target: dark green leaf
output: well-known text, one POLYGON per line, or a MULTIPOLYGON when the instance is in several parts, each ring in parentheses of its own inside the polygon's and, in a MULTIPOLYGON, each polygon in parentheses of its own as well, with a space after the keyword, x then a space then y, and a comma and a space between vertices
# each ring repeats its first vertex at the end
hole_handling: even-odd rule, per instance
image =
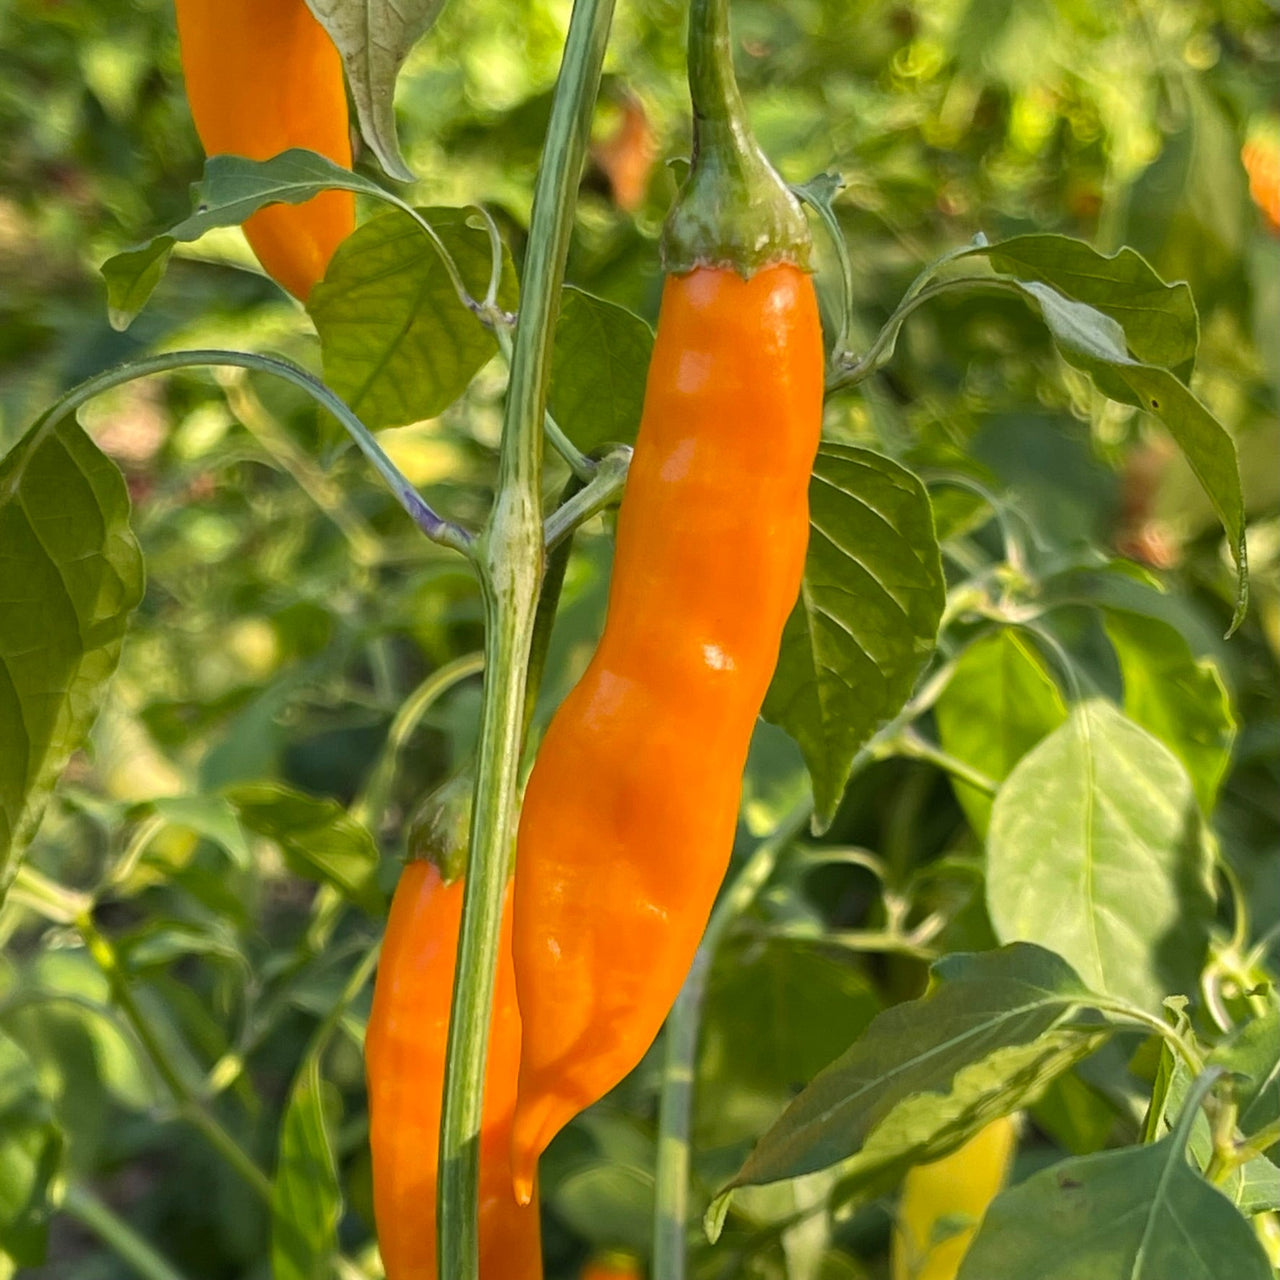
POLYGON ((399 181, 412 182, 416 176, 405 164, 399 147, 394 110, 394 92, 399 70, 416 41, 432 26, 446 0, 336 0, 307 0, 309 7, 326 28, 342 56, 362 135, 389 176, 399 181))
POLYGON ((46 420, 33 427, 0 462, 0 900, 16 870, 18 858, 34 834, 51 791, 72 752, 81 746, 97 714, 106 685, 115 669, 129 616, 143 596, 143 560, 129 525, 129 500, 123 476, 70 417, 57 422, 46 420))
POLYGON ((384 901, 374 877, 379 855, 371 834, 334 800, 314 798, 280 785, 263 783, 235 787, 226 793, 244 826, 278 843, 292 871, 304 878, 328 882, 371 915, 383 915, 384 901))
POLYGON ((1159 1011, 1166 995, 1194 992, 1214 913, 1210 849, 1192 785, 1182 765, 1165 747, 1107 703, 1096 699, 1076 707, 1068 720, 1019 763, 996 797, 988 841, 987 899, 993 925, 1002 942, 1033 939, 1063 955, 1093 989, 1133 1000, 1145 1008, 1159 1011))
POLYGON ((1198 801, 1205 814, 1212 813, 1220 785, 1228 767, 1236 727, 1228 694, 1217 665, 1208 658, 1196 659, 1183 635, 1169 624, 1134 613, 1107 611, 1106 628, 1119 659, 1124 682, 1124 708, 1126 715, 1164 743, 1184 764, 1194 784, 1198 801))
POLYGON ((878 1010, 879 1000, 858 970, 785 939, 762 944, 753 940, 741 946, 726 946, 716 964, 708 991, 699 1051, 699 1097, 716 1099, 715 1104, 697 1108, 695 1145, 701 1150, 753 1138, 776 1119, 798 1085, 812 1078, 862 1032, 878 1010))
POLYGON ((609 442, 633 443, 639 425, 648 367, 653 345, 653 332, 641 318, 621 307, 567 285, 563 291, 554 349, 548 406, 558 423, 579 448, 586 453, 609 442))
MULTIPOLYGON (((940 742, 947 752, 996 781, 1002 782, 1022 757, 1065 720, 1067 712, 1061 693, 1032 646, 1015 629, 1005 628, 972 644, 961 654, 947 687, 934 707, 940 742)), ((952 780, 957 797, 976 832, 986 834, 993 799, 970 785, 952 780)))
POLYGON ((296 1077, 282 1123, 278 1164, 272 1190, 272 1274, 275 1280, 330 1280, 338 1247, 337 1229, 341 1208, 341 1196, 324 1111, 318 1053, 309 1053, 296 1077))
MULTIPOLYGON (((320 336, 326 380, 370 428, 404 425, 439 414, 460 396, 476 373, 497 351, 496 339, 458 297, 438 252, 408 214, 396 210, 366 221, 337 249, 324 279, 312 291, 307 306, 320 336)), ((485 297, 491 270, 491 251, 487 233, 469 225, 465 210, 424 209, 419 212, 433 226, 475 298, 485 297)), ((507 258, 499 301, 505 307, 514 307, 515 287, 512 265, 507 258)))
POLYGON ((1057 1073, 1096 1045, 1092 1032, 1054 1029, 1091 997, 1069 966, 1056 955, 1026 943, 991 952, 953 955, 935 963, 931 988, 923 998, 892 1007, 879 1015, 846 1053, 817 1075, 758 1144, 730 1186, 772 1182, 811 1173, 863 1153, 857 1172, 867 1175, 902 1160, 939 1158, 992 1118, 1015 1110, 1057 1073))
POLYGON ((858 748, 900 710, 932 649, 946 596, 928 496, 917 477, 887 458, 862 448, 828 442, 820 448, 810 489, 810 541, 800 598, 784 630, 777 668, 762 713, 798 740, 813 778, 818 819, 829 821, 837 806, 858 748))
POLYGON ((1039 1280, 1241 1280, 1269 1280, 1273 1274, 1254 1232, 1238 1210, 1188 1166, 1185 1154, 1192 1116, 1184 1114, 1175 1132, 1152 1145, 1070 1159, 1046 1169, 1000 1195, 990 1207, 960 1269, 958 1280, 1010 1280, 1011 1276, 1039 1280))

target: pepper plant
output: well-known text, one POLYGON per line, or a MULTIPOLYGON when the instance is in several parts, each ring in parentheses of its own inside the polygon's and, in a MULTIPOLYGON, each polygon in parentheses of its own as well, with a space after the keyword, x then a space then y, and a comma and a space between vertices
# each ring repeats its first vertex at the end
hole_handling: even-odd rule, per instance
MULTIPOLYGON (((586 668, 601 632, 615 518, 637 442, 659 301, 661 225, 675 199, 673 279, 709 262, 747 277, 808 236, 824 334, 822 436, 809 482, 808 552, 747 758, 728 871, 715 903, 665 902, 698 945, 664 1026, 634 1069, 552 1141, 540 1164, 542 1254, 521 1264, 568 1278, 603 1256, 655 1277, 1264 1278, 1278 1261, 1277 824, 1277 247, 1257 158, 1274 129, 1275 14, 1184 3, 1133 13, 1100 6, 767 6, 704 0, 615 12, 613 0, 510 6, 299 0, 290 12, 323 54, 333 135, 341 63, 361 140, 355 152, 275 131, 292 79, 237 78, 226 99, 245 146, 218 132, 218 57, 260 59, 252 6, 178 5, 189 94, 208 157, 185 215, 138 125, 164 94, 195 173, 169 6, 17 5, 0 26, 23 77, 73 58, 94 105, 139 136, 132 182, 100 157, 101 206, 130 212, 91 238, 111 328, 77 310, 65 349, 12 325, 28 386, 0 372, 0 1274, 378 1276, 380 1150, 370 1151, 362 1049, 387 904, 407 847, 463 879, 453 982, 446 1044, 399 1061, 443 1063, 442 1077, 410 1081, 440 1114, 437 1214, 379 1219, 387 1259, 436 1256, 440 1276, 480 1280, 487 1048, 509 873, 521 887, 520 795, 554 711, 586 668), (288 231, 355 200, 359 218, 315 259, 288 231), (159 75, 134 74, 114 40, 132 22, 159 75), (249 245, 302 305, 250 272, 249 245)), ((691 725, 623 853, 659 878, 710 852, 673 843, 660 815, 713 803, 687 780, 710 738, 691 725)), ((614 899, 598 945, 601 992, 644 991, 656 958, 614 899)), ((602 741, 595 769, 557 769, 536 820, 563 801, 577 835, 633 754, 602 741)), ((776 526, 744 473, 732 491, 696 495, 667 537, 776 526)), ((20 94, 0 103, 20 157, 50 144, 20 94)), ((696 623, 692 611, 637 621, 623 644, 696 623)), ((593 874, 587 859, 568 914, 591 914, 593 874)), ((707 610, 757 617, 747 592, 707 610)), ((749 436, 755 403, 716 432, 749 436)))

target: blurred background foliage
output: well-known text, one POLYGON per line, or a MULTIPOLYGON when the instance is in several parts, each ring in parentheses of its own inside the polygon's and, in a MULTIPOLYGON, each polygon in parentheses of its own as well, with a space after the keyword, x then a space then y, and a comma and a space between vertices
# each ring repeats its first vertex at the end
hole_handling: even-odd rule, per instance
MULTIPOLYGON (((479 682, 462 682, 410 733, 388 786, 368 787, 397 709, 431 671, 480 647, 479 598, 459 559, 423 541, 330 424, 289 387, 233 372, 153 378, 94 401, 84 423, 128 476, 149 584, 90 750, 75 759, 30 856, 50 885, 94 894, 94 949, 67 912, 17 896, 0 914, 0 1029, 32 1059, 63 1149, 64 1209, 53 1216, 43 1280, 109 1280, 134 1274, 117 1225, 125 1221, 187 1277, 266 1277, 267 1208, 192 1124, 190 1106, 205 1110, 269 1172, 290 1087, 313 1035, 380 928, 376 900, 363 911, 313 883, 225 789, 263 781, 353 807, 379 840, 381 889, 391 887, 417 801, 466 759, 475 730, 479 682), (193 1103, 178 1107, 118 1013, 123 981, 193 1103)), ((1030 578, 1123 554, 1166 585, 1165 613, 1228 689, 1239 735, 1214 825, 1262 929, 1280 913, 1277 400, 1280 371, 1280 242, 1250 195, 1240 149, 1251 137, 1275 154, 1280 18, 1267 0, 791 0, 736 0, 734 18, 743 88, 763 144, 793 182, 835 168, 847 183, 837 207, 855 265, 857 336, 870 340, 920 266, 982 231, 992 239, 1037 228, 1081 237, 1108 252, 1130 243, 1166 277, 1192 283, 1203 333, 1195 389, 1238 439, 1249 507, 1254 606, 1241 634, 1225 645, 1231 575, 1211 509, 1163 434, 1137 411, 1107 402, 1063 364, 1021 303, 983 295, 936 303, 911 321, 892 366, 859 393, 830 403, 828 428, 925 469, 952 468, 987 486, 1026 532, 1030 578)), ((171 7, 165 0, 0 0, 0 445, 7 448, 57 392, 112 363, 157 347, 226 346, 278 351, 316 368, 319 351, 301 310, 255 271, 238 231, 184 245, 150 306, 125 334, 109 327, 98 263, 183 216, 202 162, 182 93, 171 7)), ((920 957, 841 950, 828 931, 875 926, 885 907, 865 870, 797 868, 781 876, 716 971, 702 1057, 697 1176, 703 1201, 799 1084, 842 1049, 880 1006, 920 990, 920 957)), ((517 259, 568 10, 561 0, 455 0, 406 67, 397 101, 418 204, 486 203, 498 213, 517 259)), ((632 0, 620 4, 568 277, 653 319, 660 283, 656 241, 687 144, 682 3, 632 0)), ((653 1059, 557 1142, 545 1163, 548 1275, 568 1278, 594 1249, 647 1250, 656 1070, 653 1059)), ((944 777, 925 763, 891 759, 858 777, 827 840, 871 848, 902 869, 949 865, 920 901, 946 921, 937 949, 990 944, 967 825, 944 777)), ((818 1246, 776 1225, 797 1209, 758 1192, 735 1217, 720 1247, 696 1254, 702 1276, 885 1276, 889 1209, 864 1205, 818 1246)), ((384 445, 439 510, 474 521, 491 490, 502 381, 493 367, 440 419, 382 433, 384 445)), ((360 1037, 367 990, 324 1055, 324 1089, 346 1203, 340 1234, 351 1265, 374 1275, 360 1037)), ((578 540, 543 698, 545 713, 582 665, 603 611, 610 542, 600 521, 578 540)), ((1127 1135, 1134 1125, 1100 1068, 1054 1089, 1022 1161, 1127 1135)), ((746 790, 748 824, 765 827, 800 785, 794 751, 778 731, 761 729, 746 790)), ((992 548, 983 505, 950 488, 935 495, 954 565, 992 548)), ((1104 689, 1118 682, 1095 615, 1058 624, 1104 689)), ((824 259, 823 297, 837 296, 824 259)))

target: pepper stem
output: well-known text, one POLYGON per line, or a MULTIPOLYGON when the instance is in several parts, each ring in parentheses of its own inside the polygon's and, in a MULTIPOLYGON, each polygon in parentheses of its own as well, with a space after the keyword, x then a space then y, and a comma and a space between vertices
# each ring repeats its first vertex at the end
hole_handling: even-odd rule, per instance
POLYGON ((663 259, 667 272, 681 274, 702 266, 734 268, 746 279, 765 266, 784 260, 807 269, 811 245, 807 224, 799 203, 772 166, 751 133, 734 72, 729 27, 728 0, 691 0, 688 45, 688 75, 693 112, 693 141, 690 171, 664 228, 663 259))

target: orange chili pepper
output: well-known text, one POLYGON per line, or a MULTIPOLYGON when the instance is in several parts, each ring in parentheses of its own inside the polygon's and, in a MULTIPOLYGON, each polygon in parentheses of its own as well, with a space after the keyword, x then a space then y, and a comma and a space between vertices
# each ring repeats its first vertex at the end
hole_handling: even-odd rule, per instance
POLYGON ((1250 195, 1253 201, 1262 212, 1268 227, 1273 234, 1280 233, 1280 149, 1274 139, 1267 140, 1260 134, 1249 139, 1242 148, 1241 159, 1248 174, 1250 195))
MULTIPOLYGON (((374 1200, 379 1244, 388 1280, 437 1280, 436 1197, 440 1122, 452 987, 464 887, 461 878, 447 884, 434 864, 420 860, 407 863, 394 895, 381 954, 365 1048, 369 1098, 374 1200)), ((484 1120, 480 1140, 479 1235, 481 1280, 541 1280, 539 1208, 536 1198, 524 1207, 513 1197, 509 1150, 521 1033, 512 972, 510 892, 508 886, 485 1082, 484 1120)))
POLYGON ((537 1157, 560 1128, 634 1069, 658 1032, 692 960, 731 852, 747 748, 802 577, 809 529, 808 486, 822 419, 824 360, 819 311, 805 263, 810 242, 802 213, 746 131, 729 58, 724 0, 694 0, 689 68, 697 127, 691 176, 668 226, 665 247, 668 270, 638 437, 618 520, 616 555, 604 635, 586 672, 552 719, 529 780, 518 835, 514 936, 516 976, 524 1034, 512 1150, 518 1196, 532 1195, 537 1157))
MULTIPOLYGON (((177 23, 186 89, 195 125, 207 155, 234 154, 261 161, 294 147, 310 149, 349 169, 352 162, 350 130, 341 59, 335 46, 304 0, 176 0, 177 23)), ((337 245, 355 228, 355 204, 351 191, 327 191, 300 205, 276 204, 255 212, 244 224, 245 235, 266 272, 303 301, 322 276, 337 245)))

